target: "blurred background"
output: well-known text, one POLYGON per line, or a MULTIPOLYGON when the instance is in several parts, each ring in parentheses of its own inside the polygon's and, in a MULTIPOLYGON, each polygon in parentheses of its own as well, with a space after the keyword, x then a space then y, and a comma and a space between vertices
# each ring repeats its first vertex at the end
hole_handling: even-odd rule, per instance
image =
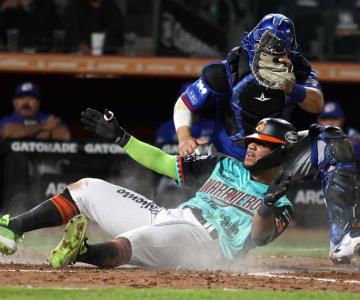
MULTIPOLYGON (((159 127, 172 117, 173 107, 183 85, 196 79, 205 64, 215 60, 222 60, 233 47, 237 46, 243 33, 253 28, 264 15, 272 12, 283 13, 294 21, 298 43, 304 56, 309 59, 320 80, 326 100, 336 100, 346 121, 346 126, 356 129, 360 128, 358 104, 360 92, 360 0, 292 0, 284 1, 236 0, 0 0, 0 119, 12 114, 14 96, 25 91, 38 99, 41 111, 58 116, 48 127, 62 125, 68 132, 60 132, 58 136, 16 137, 3 136, 1 142, 0 211, 22 211, 61 191, 69 183, 83 177, 99 177, 132 188, 151 197, 178 197, 169 190, 159 192, 160 178, 127 160, 120 150, 82 130, 79 120, 81 110, 91 107, 101 110, 108 108, 114 111, 121 125, 134 135, 147 142, 159 145, 156 141, 159 127), (21 83, 32 83, 30 87, 21 83)), ((318 182, 308 181, 290 191, 291 197, 298 206, 296 226, 326 227, 326 218, 322 195, 318 182)), ((319 116, 298 110, 293 115, 292 120, 299 130, 308 128, 319 116)), ((176 152, 176 145, 160 145, 169 152, 176 152)))

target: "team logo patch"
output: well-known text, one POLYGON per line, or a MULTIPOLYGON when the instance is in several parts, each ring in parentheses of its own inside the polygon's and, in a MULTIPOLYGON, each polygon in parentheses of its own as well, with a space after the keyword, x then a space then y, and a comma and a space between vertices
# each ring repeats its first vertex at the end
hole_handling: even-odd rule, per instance
POLYGON ((200 94, 205 95, 208 91, 204 84, 202 80, 200 79, 196 84, 197 87, 200 93, 200 94))
POLYGON ((265 123, 262 122, 258 124, 256 128, 256 131, 261 133, 265 128, 265 123))
POLYGON ((290 143, 297 143, 298 141, 298 136, 296 132, 294 131, 290 131, 286 133, 285 136, 285 140, 289 142, 290 143))
POLYGON ((286 228, 286 224, 283 220, 279 219, 276 219, 276 230, 279 234, 280 233, 286 228))
POLYGON ((185 94, 187 95, 190 102, 191 103, 194 105, 198 102, 198 100, 193 90, 189 89, 189 91, 185 94))
POLYGON ((260 96, 261 97, 254 97, 254 99, 264 102, 265 101, 271 100, 271 97, 265 97, 264 93, 262 92, 260 96))
POLYGON ((309 79, 305 82, 308 84, 309 84, 314 87, 318 86, 319 84, 318 80, 314 79, 309 79))

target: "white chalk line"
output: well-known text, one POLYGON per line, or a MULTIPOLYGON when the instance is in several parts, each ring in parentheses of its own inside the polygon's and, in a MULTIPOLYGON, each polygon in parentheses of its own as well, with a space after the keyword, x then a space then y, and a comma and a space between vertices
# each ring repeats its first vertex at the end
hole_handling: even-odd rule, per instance
POLYGON ((331 283, 335 282, 336 283, 355 284, 360 284, 360 280, 344 280, 340 279, 324 278, 320 278, 304 276, 299 276, 283 275, 267 273, 248 273, 245 275, 253 276, 268 277, 272 278, 289 279, 293 279, 309 281, 332 282, 331 283))
MULTIPOLYGON (((276 278, 283 279, 293 279, 309 281, 330 282, 350 284, 359 284, 360 286, 360 280, 346 280, 327 278, 320 278, 304 276, 297 276, 285 275, 266 273, 246 273, 242 275, 244 275, 262 277, 276 278)), ((78 270, 49 270, 27 269, 0 269, 0 273, 12 272, 37 273, 78 273, 78 270)))
POLYGON ((47 270, 29 269, 0 269, 0 273, 3 272, 3 273, 10 272, 16 272, 33 273, 77 273, 80 271, 66 270, 47 270))

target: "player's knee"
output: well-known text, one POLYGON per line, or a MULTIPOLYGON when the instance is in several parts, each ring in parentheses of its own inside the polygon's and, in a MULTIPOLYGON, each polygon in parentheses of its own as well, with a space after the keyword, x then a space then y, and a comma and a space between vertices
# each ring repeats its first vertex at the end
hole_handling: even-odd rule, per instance
POLYGON ((326 148, 326 155, 327 155, 333 159, 336 163, 352 163, 356 161, 355 156, 353 148, 351 141, 347 138, 343 139, 335 139, 329 142, 329 143, 326 148))
POLYGON ((93 178, 83 178, 73 183, 68 185, 67 188, 71 191, 77 190, 81 190, 83 191, 89 188, 97 185, 105 181, 102 181, 104 180, 93 178))

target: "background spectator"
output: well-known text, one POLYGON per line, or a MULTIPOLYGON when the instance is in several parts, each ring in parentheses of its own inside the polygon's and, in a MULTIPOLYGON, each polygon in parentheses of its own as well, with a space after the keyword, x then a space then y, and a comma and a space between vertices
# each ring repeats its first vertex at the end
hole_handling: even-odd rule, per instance
POLYGON ((46 52, 51 51, 54 31, 62 27, 56 6, 53 0, 3 0, 0 6, 0 33, 3 44, 8 46, 8 50, 11 51, 21 50, 29 52, 42 51, 46 52))
POLYGON ((115 54, 122 53, 124 41, 124 28, 123 21, 124 17, 122 12, 113 0, 75 0, 70 1, 64 12, 64 25, 66 33, 66 44, 70 51, 79 51, 83 54, 91 54, 91 32, 105 32, 104 53, 107 54, 115 54))
POLYGON ((42 113, 40 110, 40 96, 38 87, 31 82, 25 82, 18 85, 15 91, 15 94, 12 102, 14 110, 10 115, 0 119, 0 135, 3 139, 12 138, 26 138, 45 139, 66 140, 70 140, 70 133, 67 127, 61 123, 60 119, 51 114, 42 113))
POLYGON ((348 136, 353 143, 357 160, 360 160, 360 134, 358 130, 346 125, 346 120, 344 112, 340 103, 336 101, 329 101, 325 103, 325 104, 322 110, 319 115, 318 120, 319 125, 332 125, 336 126, 341 127, 348 136))

